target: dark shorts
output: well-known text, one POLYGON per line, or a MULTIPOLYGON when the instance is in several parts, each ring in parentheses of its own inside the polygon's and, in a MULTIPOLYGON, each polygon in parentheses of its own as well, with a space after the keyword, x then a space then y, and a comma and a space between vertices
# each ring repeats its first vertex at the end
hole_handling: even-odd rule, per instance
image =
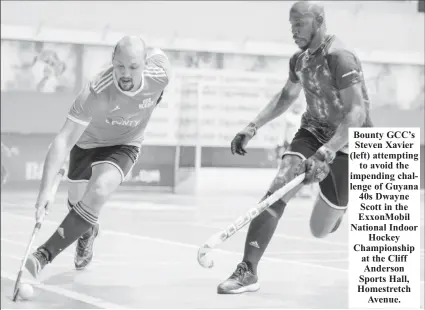
MULTIPOLYGON (((348 155, 342 152, 337 152, 336 156, 330 167, 330 172, 326 178, 321 182, 319 183, 322 197, 331 207, 339 208, 343 208, 348 205, 349 189, 349 163, 348 155)), ((317 139, 312 133, 305 129, 301 128, 296 134, 288 148, 283 155, 288 154, 296 155, 304 159, 311 157, 323 144, 317 140, 317 139)))
POLYGON ((126 145, 116 145, 118 146, 102 147, 87 149, 83 149, 77 146, 73 147, 70 153, 68 176, 69 181, 77 181, 90 180, 92 173, 92 167, 98 164, 104 163, 108 163, 115 166, 120 171, 123 181, 134 165, 137 161, 140 151, 139 147, 126 145))

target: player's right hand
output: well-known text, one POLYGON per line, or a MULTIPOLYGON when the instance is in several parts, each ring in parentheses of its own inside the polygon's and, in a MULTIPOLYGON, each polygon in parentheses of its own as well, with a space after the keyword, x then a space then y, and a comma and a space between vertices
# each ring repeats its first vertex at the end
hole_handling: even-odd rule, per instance
POLYGON ((36 221, 37 223, 42 221, 44 217, 44 216, 48 214, 48 203, 49 199, 48 198, 43 196, 39 196, 35 205, 36 211, 35 215, 36 221))
POLYGON ((249 141, 255 136, 257 129, 255 125, 256 124, 251 123, 235 136, 231 143, 231 150, 232 154, 236 153, 243 156, 247 153, 246 152, 245 148, 249 141))

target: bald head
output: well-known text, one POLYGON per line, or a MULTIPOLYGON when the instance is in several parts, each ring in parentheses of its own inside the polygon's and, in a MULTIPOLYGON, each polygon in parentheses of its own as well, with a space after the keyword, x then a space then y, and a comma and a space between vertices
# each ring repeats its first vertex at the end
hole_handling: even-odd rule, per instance
POLYGON ((125 37, 121 38, 115 46, 114 51, 113 57, 119 56, 124 57, 128 57, 133 58, 143 56, 143 59, 146 53, 146 47, 145 43, 140 37, 136 36, 123 36, 125 37))
POLYGON ((311 17, 315 18, 320 17, 318 16, 324 17, 324 8, 319 2, 315 1, 297 1, 291 8, 290 13, 291 15, 295 15, 301 17, 299 18, 306 17, 311 17))
POLYGON ((114 67, 114 74, 120 88, 125 91, 137 90, 142 84, 142 77, 146 59, 146 46, 144 40, 137 36, 125 36, 117 43, 114 49, 112 62, 114 67))
POLYGON ((324 9, 322 5, 316 1, 296 1, 291 8, 289 17, 292 31, 295 42, 301 49, 305 50, 312 46, 316 46, 322 40, 325 35, 326 29, 324 14, 324 9))

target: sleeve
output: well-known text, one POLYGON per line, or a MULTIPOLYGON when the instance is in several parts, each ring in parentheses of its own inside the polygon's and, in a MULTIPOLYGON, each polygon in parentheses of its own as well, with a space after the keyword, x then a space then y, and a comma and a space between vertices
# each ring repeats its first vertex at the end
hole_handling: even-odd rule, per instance
POLYGON ((290 58, 289 63, 289 80, 293 83, 299 83, 299 79, 297 75, 296 74, 296 64, 300 54, 301 53, 297 52, 290 58))
POLYGON ((163 84, 164 88, 169 83, 170 77, 171 65, 167 56, 162 50, 158 49, 154 49, 150 55, 147 59, 147 67, 145 73, 159 84, 163 84))
POLYGON ((362 81, 362 69, 360 61, 352 52, 345 50, 339 50, 329 55, 329 62, 328 60, 330 70, 335 82, 336 88, 340 90, 347 88, 353 85, 362 81))
POLYGON ((82 125, 88 125, 92 119, 93 112, 95 104, 97 100, 97 96, 93 93, 91 87, 91 83, 87 83, 87 84, 81 91, 77 96, 73 104, 68 113, 68 118, 73 121, 82 125))

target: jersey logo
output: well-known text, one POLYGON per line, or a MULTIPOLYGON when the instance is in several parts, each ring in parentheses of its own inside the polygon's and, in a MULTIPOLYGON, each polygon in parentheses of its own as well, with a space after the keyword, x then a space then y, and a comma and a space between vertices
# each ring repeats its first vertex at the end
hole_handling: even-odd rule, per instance
POLYGON ((110 109, 110 113, 114 112, 121 109, 119 108, 121 107, 117 106, 111 110, 110 109))
POLYGON ((105 122, 110 125, 115 126, 136 127, 140 124, 140 120, 129 120, 125 119, 122 117, 112 117, 110 118, 106 118, 105 122))
POLYGON ((139 104, 139 109, 143 109, 148 108, 154 105, 154 103, 152 99, 153 98, 146 98, 148 99, 144 99, 142 104, 139 104))
POLYGON ((341 76, 344 77, 354 74, 359 74, 359 72, 355 70, 353 70, 349 72, 344 74, 344 75, 341 76))

